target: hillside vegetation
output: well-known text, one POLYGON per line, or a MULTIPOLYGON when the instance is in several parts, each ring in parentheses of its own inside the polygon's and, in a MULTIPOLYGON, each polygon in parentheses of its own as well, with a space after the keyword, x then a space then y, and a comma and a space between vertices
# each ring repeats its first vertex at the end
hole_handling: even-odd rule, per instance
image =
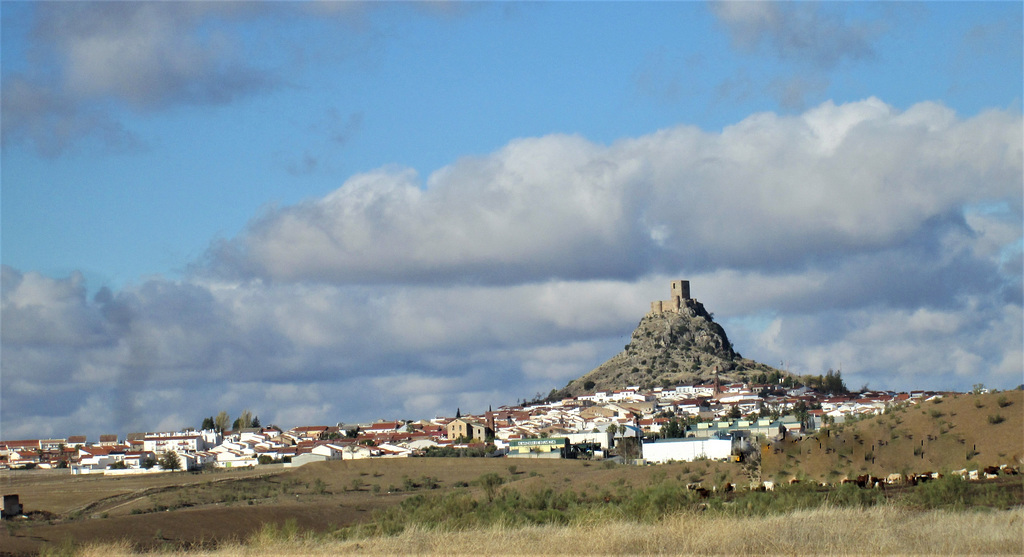
POLYGON ((790 439, 762 447, 761 472, 763 479, 781 481, 792 478, 830 482, 865 474, 883 477, 893 473, 949 472, 962 469, 975 470, 1003 464, 1019 467, 1024 463, 1024 390, 987 394, 959 394, 914 405, 903 405, 884 414, 826 428, 801 440, 790 439))

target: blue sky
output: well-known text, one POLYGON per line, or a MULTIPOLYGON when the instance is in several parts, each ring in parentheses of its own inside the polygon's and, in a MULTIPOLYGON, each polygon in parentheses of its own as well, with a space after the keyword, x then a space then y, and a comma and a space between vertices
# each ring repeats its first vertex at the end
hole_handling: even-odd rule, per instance
POLYGON ((695 295, 722 319, 743 355, 810 374, 841 365, 849 381, 885 388, 967 388, 978 381, 1005 388, 1021 384, 1021 179, 1022 7, 1014 2, 924 3, 38 3, 2 2, 2 107, 3 437, 85 428, 127 430, 192 425, 206 415, 249 408, 282 424, 422 416, 510 401, 561 386, 613 355, 652 299, 661 299, 670 278, 690 278, 695 295), (38 415, 39 387, 44 380, 69 401, 63 414, 38 415), (93 412, 117 402, 117 412, 93 412))

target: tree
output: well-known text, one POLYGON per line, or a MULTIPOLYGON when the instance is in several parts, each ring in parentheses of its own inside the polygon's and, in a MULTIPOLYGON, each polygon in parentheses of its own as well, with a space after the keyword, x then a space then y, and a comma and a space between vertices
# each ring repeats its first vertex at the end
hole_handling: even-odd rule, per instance
POLYGON ((834 371, 830 368, 821 381, 821 388, 825 393, 832 394, 844 394, 848 392, 848 389, 843 380, 842 381, 841 371, 834 371))
POLYGON ((807 405, 803 400, 799 400, 794 406, 793 410, 796 417, 801 423, 806 422, 808 416, 807 405))
POLYGON ((224 432, 228 427, 230 423, 230 418, 226 411, 220 411, 214 419, 214 429, 219 432, 224 432))
POLYGON ((216 428, 213 416, 209 416, 211 417, 204 418, 200 430, 211 430, 216 428))
POLYGON ((179 470, 181 467, 181 462, 180 458, 175 451, 171 450, 164 453, 158 461, 160 468, 167 470, 179 470))
POLYGON ((611 424, 607 429, 607 431, 611 434, 613 438, 619 433, 619 429, 617 424, 611 424))
POLYGON ((237 418, 233 424, 233 430, 238 431, 242 429, 251 428, 253 415, 250 410, 247 409, 242 411, 238 418, 237 418))
POLYGON ((251 427, 254 428, 261 428, 261 424, 259 420, 258 416, 254 416, 251 423, 251 427))
POLYGON ((619 439, 618 448, 619 455, 628 460, 639 458, 640 454, 640 440, 635 437, 623 437, 619 439))
POLYGON ((680 421, 673 416, 663 427, 661 433, 664 438, 679 438, 685 436, 685 428, 681 426, 680 421))

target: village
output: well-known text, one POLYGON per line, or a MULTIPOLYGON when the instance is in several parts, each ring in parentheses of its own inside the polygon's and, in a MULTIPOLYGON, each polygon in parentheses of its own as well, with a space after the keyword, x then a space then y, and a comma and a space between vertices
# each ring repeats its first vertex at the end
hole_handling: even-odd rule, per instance
POLYGON ((951 394, 925 391, 895 393, 867 391, 839 396, 824 394, 804 386, 787 388, 780 385, 711 383, 645 390, 635 387, 556 400, 501 407, 476 414, 462 414, 425 420, 382 420, 370 423, 296 426, 286 430, 274 425, 223 430, 212 429, 101 435, 93 441, 82 435, 63 438, 0 441, 0 469, 62 469, 74 474, 101 474, 114 475, 254 467, 273 464, 293 467, 316 461, 433 456, 497 456, 511 458, 588 458, 655 464, 676 461, 741 459, 754 439, 805 435, 831 423, 840 423, 885 412, 895 405, 915 404, 951 394))

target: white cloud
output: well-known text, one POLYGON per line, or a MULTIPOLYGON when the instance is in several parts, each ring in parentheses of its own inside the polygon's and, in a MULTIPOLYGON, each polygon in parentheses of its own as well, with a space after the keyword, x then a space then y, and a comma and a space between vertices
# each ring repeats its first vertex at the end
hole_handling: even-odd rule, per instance
POLYGON ((420 182, 411 170, 388 168, 354 177, 325 198, 274 210, 253 222, 246 233, 210 252, 214 269, 228 277, 342 283, 450 281, 514 283, 550 279, 634 278, 667 269, 768 268, 800 267, 817 257, 838 257, 904 245, 939 219, 953 227, 965 204, 996 200, 1020 208, 1021 141, 1019 116, 994 111, 964 121, 942 106, 927 102, 900 112, 874 98, 839 106, 827 103, 794 117, 756 114, 716 134, 681 126, 604 147, 570 135, 518 140, 491 155, 458 161, 420 182))
POLYGON ((977 381, 1004 388, 1017 385, 1022 374, 1021 247, 1021 116, 997 111, 962 120, 939 104, 923 103, 902 112, 872 99, 839 107, 828 103, 792 117, 758 113, 716 134, 682 126, 604 146, 570 135, 518 140, 489 155, 456 161, 422 182, 411 171, 390 168, 354 177, 327 197, 267 212, 237 238, 215 247, 187 281, 155 280, 88 298, 80 276, 52 279, 3 267, 3 432, 29 432, 37 423, 53 434, 100 430, 153 429, 173 419, 197 424, 207 415, 250 408, 267 424, 328 423, 482 410, 562 386, 618 352, 652 300, 664 298, 669 279, 690 278, 694 295, 727 324, 732 342, 745 356, 807 374, 841 366, 849 384, 896 388, 968 388, 977 381))

